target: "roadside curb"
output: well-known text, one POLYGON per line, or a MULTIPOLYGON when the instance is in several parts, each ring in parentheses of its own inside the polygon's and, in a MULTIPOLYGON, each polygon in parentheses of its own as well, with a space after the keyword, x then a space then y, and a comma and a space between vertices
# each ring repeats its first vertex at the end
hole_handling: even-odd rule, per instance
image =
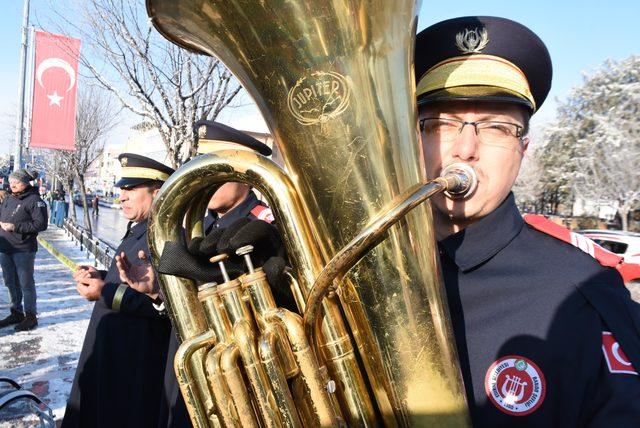
POLYGON ((43 238, 39 236, 37 238, 38 243, 43 246, 46 250, 62 263, 66 266, 72 271, 76 271, 77 264, 73 262, 73 261, 63 254, 58 250, 50 243, 43 238))

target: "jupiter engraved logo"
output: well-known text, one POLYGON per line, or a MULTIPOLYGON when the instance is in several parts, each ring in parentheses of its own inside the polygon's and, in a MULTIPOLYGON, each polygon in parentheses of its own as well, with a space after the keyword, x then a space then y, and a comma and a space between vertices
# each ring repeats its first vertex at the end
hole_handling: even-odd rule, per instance
POLYGON ((544 375, 538 366, 529 359, 519 356, 512 355, 501 358, 492 364, 487 371, 485 379, 485 390, 492 403, 502 412, 515 416, 523 416, 534 412, 543 402, 546 392, 546 385, 544 375))
POLYGON ((349 105, 350 97, 350 90, 347 78, 336 72, 317 71, 299 79, 288 93, 288 106, 291 113, 301 125, 309 125, 325 123, 344 112, 349 105))

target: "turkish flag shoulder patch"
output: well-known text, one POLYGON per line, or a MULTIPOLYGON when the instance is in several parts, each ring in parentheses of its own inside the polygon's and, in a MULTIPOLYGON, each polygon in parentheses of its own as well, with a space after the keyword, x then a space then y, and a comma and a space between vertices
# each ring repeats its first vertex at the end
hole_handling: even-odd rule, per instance
POLYGON ((252 209, 251 212, 258 220, 260 220, 264 221, 268 223, 273 223, 275 219, 274 218, 273 214, 270 208, 262 205, 258 205, 252 209))
POLYGON ((607 365, 610 372, 616 374, 632 374, 637 376, 638 373, 624 352, 612 333, 607 331, 602 331, 602 348, 607 365))

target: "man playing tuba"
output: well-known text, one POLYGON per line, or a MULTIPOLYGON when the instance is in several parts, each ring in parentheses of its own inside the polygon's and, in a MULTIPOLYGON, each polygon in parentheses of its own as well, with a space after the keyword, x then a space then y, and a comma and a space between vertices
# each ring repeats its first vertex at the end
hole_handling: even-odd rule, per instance
POLYGON ((442 269, 473 427, 523 426, 634 426, 640 419, 640 380, 637 369, 640 365, 640 307, 632 301, 617 271, 560 239, 566 231, 539 217, 523 218, 518 211, 511 191, 529 143, 527 133, 530 117, 540 108, 550 88, 552 71, 548 49, 533 32, 519 23, 496 17, 463 17, 437 23, 417 35, 415 55, 420 128, 428 178, 436 178, 447 165, 461 162, 473 167, 479 177, 476 192, 462 201, 438 194, 432 204, 442 269))
MULTIPOLYGON (((468 418, 460 371, 466 381, 466 395, 475 425, 580 425, 612 418, 612 402, 638 382, 631 367, 639 365, 638 338, 629 329, 639 318, 614 270, 607 269, 562 242, 524 225, 509 194, 528 144, 525 133, 529 116, 541 106, 550 87, 551 65, 546 47, 531 31, 517 23, 497 18, 462 18, 437 24, 419 35, 416 56, 423 148, 419 154, 414 104, 402 94, 413 94, 412 45, 417 15, 415 2, 208 2, 205 11, 201 2, 147 0, 149 14, 161 34, 179 45, 220 58, 249 90, 282 148, 286 172, 259 155, 228 149, 195 160, 165 185, 150 233, 151 252, 158 255, 180 237, 173 227, 187 216, 190 229, 197 229, 197 219, 190 214, 194 198, 215 183, 238 180, 252 184, 268 197, 280 220, 300 293, 306 300, 303 338, 325 350, 321 363, 337 387, 323 378, 318 364, 306 360, 304 381, 324 410, 306 417, 309 426, 335 426, 329 391, 334 391, 347 424, 463 426, 468 418), (395 208, 411 206, 401 193, 455 164, 477 171, 478 187, 465 201, 449 196, 435 200, 436 230, 431 229, 430 207, 419 206, 381 241, 370 226, 388 227, 399 219, 395 208), (433 233, 440 241, 446 292, 441 287, 433 233), (336 298, 322 300, 336 278, 345 275, 336 298), (453 334, 460 350, 462 371, 456 364, 453 334), (448 324, 446 299, 453 315, 453 331, 448 324), (313 325, 322 311, 325 327, 313 325)), ((236 387, 236 413, 276 425, 282 414, 292 420, 316 404, 297 408, 278 369, 270 380, 261 375, 252 335, 260 334, 270 356, 268 331, 249 331, 236 280, 197 289, 190 282, 161 277, 171 314, 183 339, 180 378, 194 424, 208 426, 213 400, 222 418, 235 420, 224 385, 236 387), (266 399, 251 400, 232 368, 241 347, 244 370, 253 372, 250 390, 266 399), (207 362, 196 351, 215 342, 222 322, 206 323, 226 313, 235 329, 220 328, 221 339, 207 353, 207 362), (268 399, 271 380, 277 383, 278 401, 268 399), (223 368, 219 345, 225 356, 225 378, 216 377, 223 368), (225 297, 224 313, 215 299, 225 297)), ((453 190, 449 174, 423 185, 429 191, 453 190)), ((265 293, 248 295, 261 316, 278 311, 257 299, 265 293)), ((247 239, 239 230, 233 242, 247 239)))

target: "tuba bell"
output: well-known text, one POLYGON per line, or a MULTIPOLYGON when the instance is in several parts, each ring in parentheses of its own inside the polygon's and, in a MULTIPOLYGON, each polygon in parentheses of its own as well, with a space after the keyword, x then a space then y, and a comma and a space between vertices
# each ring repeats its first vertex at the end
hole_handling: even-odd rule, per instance
MULTIPOLYGON (((281 231, 291 265, 291 285, 304 318, 275 306, 262 271, 250 267, 247 275, 218 284, 202 284, 169 275, 158 275, 168 311, 182 343, 175 359, 176 374, 194 426, 460 426, 469 426, 464 390, 439 269, 430 209, 423 201, 438 191, 465 191, 474 173, 457 168, 445 177, 425 183, 418 135, 413 64, 413 48, 420 1, 356 0, 330 1, 308 0, 146 0, 147 11, 160 34, 185 49, 220 58, 242 84, 259 107, 283 155, 286 172, 269 159, 241 147, 230 147, 197 157, 180 168, 163 186, 150 213, 149 240, 153 261, 158 259, 166 241, 183 241, 202 234, 201 218, 210 195, 225 181, 245 182, 260 191, 269 201, 281 231)), ((211 262, 223 263, 224 254, 211 262)))

